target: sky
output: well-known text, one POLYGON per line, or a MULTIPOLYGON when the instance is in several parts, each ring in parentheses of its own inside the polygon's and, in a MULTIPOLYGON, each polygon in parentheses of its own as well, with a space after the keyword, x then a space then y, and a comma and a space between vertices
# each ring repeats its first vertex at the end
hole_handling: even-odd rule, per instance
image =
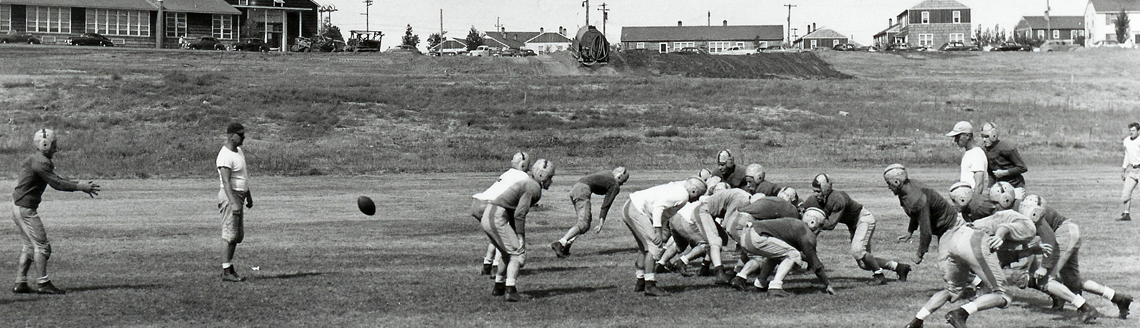
MULTIPOLYGON (((788 25, 788 4, 796 5, 791 10, 791 25, 797 35, 803 35, 808 24, 815 23, 818 28, 829 28, 847 36, 857 43, 871 44, 874 34, 888 27, 888 20, 923 0, 616 0, 589 0, 589 23, 603 29, 601 5, 605 4, 610 18, 605 24, 606 36, 612 44, 620 40, 621 26, 675 26, 679 20, 687 26, 721 25, 726 19, 729 25, 788 25)), ((472 27, 482 32, 494 31, 499 24, 508 31, 555 31, 561 26, 573 33, 587 22, 587 13, 582 0, 374 0, 372 7, 366 6, 363 0, 314 0, 321 5, 337 8, 331 15, 332 24, 345 31, 366 29, 365 11, 368 7, 368 29, 384 31, 384 48, 397 44, 409 23, 422 42, 420 47, 424 49, 428 35, 440 32, 440 11, 446 37, 463 39, 472 27)), ((1082 16, 1089 0, 956 0, 972 9, 974 29, 979 25, 990 28, 996 25, 1011 32, 1022 16, 1039 16, 1044 14, 1048 1, 1052 16, 1082 16)))

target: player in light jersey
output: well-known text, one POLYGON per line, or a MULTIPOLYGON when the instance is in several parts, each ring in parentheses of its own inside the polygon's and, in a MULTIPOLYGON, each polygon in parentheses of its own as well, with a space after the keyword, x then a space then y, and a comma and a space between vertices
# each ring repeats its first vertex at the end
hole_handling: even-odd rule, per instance
POLYGON ((945 135, 948 137, 953 137, 956 145, 965 150, 961 162, 960 174, 959 181, 965 182, 971 185, 975 193, 975 197, 980 196, 985 189, 985 179, 988 172, 988 162, 985 151, 979 146, 974 134, 972 124, 965 121, 961 121, 954 125, 953 130, 945 135))
POLYGON ((828 175, 820 173, 813 179, 812 184, 814 195, 808 197, 800 206, 804 209, 814 207, 822 209, 826 216, 820 227, 823 230, 832 230, 840 223, 846 224, 850 234, 850 252, 859 267, 873 273, 871 285, 880 285, 886 283, 883 268, 894 271, 898 274, 898 279, 905 282, 911 269, 909 265, 892 260, 881 258, 876 258, 871 252, 871 242, 875 229, 876 220, 873 214, 858 202, 852 199, 846 192, 834 190, 834 182, 828 175))
MULTIPOLYGON (((1035 273, 1036 277, 1046 276, 1050 279, 1058 279, 1075 294, 1079 295, 1084 291, 1103 296, 1118 307, 1118 318, 1126 319, 1130 311, 1129 307, 1133 300, 1131 296, 1090 280, 1086 280, 1081 277, 1079 270, 1079 250, 1081 246, 1081 237, 1078 225, 1072 220, 1065 217, 1051 207, 1045 205, 1045 201, 1036 195, 1026 195, 1020 205, 1020 212, 1041 224, 1046 224, 1055 234, 1057 246, 1051 256, 1047 257, 1039 270, 1035 273)), ((1064 306, 1064 300, 1054 297, 1053 310, 1062 310, 1064 306)))
POLYGON ((635 273, 637 280, 635 291, 642 292, 647 296, 664 296, 669 294, 655 285, 656 261, 661 258, 663 247, 668 238, 663 227, 664 220, 671 217, 685 204, 696 201, 708 190, 705 183, 698 178, 690 178, 681 183, 668 183, 632 193, 623 207, 623 220, 632 233, 638 245, 638 254, 635 260, 635 273))
MULTIPOLYGON (((720 229, 715 219, 709 212, 709 200, 718 194, 723 193, 730 189, 726 183, 720 182, 708 189, 708 193, 695 202, 687 204, 679 210, 677 214, 669 219, 669 225, 674 243, 668 243, 662 257, 658 261, 658 266, 680 273, 684 276, 690 276, 688 269, 689 263, 695 258, 701 257, 707 254, 716 272, 723 270, 721 255, 721 249, 723 241, 720 235, 720 229), (675 255, 687 246, 691 246, 690 251, 674 259, 675 255)), ((708 270, 705 263, 702 271, 708 270)), ((734 188, 730 190, 740 190, 734 188)))
MULTIPOLYGON (((477 221, 481 221, 487 204, 496 198, 512 185, 520 181, 530 179, 528 172, 533 162, 532 156, 525 152, 519 152, 512 155, 511 168, 500 175, 496 182, 482 192, 472 196, 473 199, 470 212, 473 218, 477 221)), ((501 265, 501 254, 497 254, 497 249, 493 243, 489 243, 483 260, 482 275, 491 275, 493 267, 501 265)))
POLYGON ((520 270, 525 264, 525 224, 530 208, 540 200, 544 189, 548 188, 555 173, 554 164, 544 159, 538 159, 529 172, 530 179, 515 182, 497 197, 489 202, 485 208, 481 221, 482 228, 503 258, 504 265, 500 265, 496 274, 492 295, 504 295, 507 302, 516 302, 522 300, 517 292, 516 281, 520 270))
POLYGON ((569 256, 572 243, 580 236, 589 231, 591 224, 591 203, 590 199, 592 194, 605 195, 598 215, 599 221, 594 233, 600 233, 608 215, 608 211, 620 190, 620 186, 628 181, 629 175, 624 167, 618 167, 610 171, 603 171, 582 177, 570 190, 570 198, 577 216, 577 221, 560 240, 553 242, 551 246, 557 257, 562 258, 569 256))
POLYGON ((1122 167, 1121 176, 1124 183, 1121 199, 1123 203, 1121 216, 1117 221, 1130 221, 1130 206, 1132 194, 1140 180, 1140 123, 1133 122, 1128 125, 1129 135, 1122 142, 1124 149, 1124 159, 1122 167))
POLYGON ((222 231, 222 246, 223 256, 221 277, 223 281, 238 282, 246 280, 238 275, 231 263, 238 244, 244 240, 244 216, 243 205, 247 208, 252 208, 254 204, 249 185, 249 172, 244 153, 241 147, 245 139, 245 128, 239 123, 233 122, 227 128, 227 139, 225 144, 219 152, 216 161, 216 166, 220 181, 220 188, 217 197, 217 205, 221 215, 222 231))

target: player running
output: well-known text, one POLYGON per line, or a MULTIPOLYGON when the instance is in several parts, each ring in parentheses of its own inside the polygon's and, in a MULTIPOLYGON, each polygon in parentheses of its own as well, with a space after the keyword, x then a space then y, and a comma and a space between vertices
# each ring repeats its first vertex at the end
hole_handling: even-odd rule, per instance
POLYGON ((911 269, 909 265, 882 258, 877 258, 871 254, 871 240, 874 233, 876 221, 874 215, 861 204, 855 201, 844 191, 837 191, 833 189, 833 181, 828 175, 820 173, 813 179, 812 184, 814 195, 808 197, 799 207, 806 209, 813 207, 822 209, 826 216, 819 229, 832 231, 839 223, 846 224, 850 234, 850 253, 856 261, 859 267, 873 273, 871 285, 879 285, 886 284, 883 268, 894 271, 898 274, 898 279, 905 282, 911 269))
POLYGON ((516 281, 521 268, 525 265, 525 229, 526 217, 531 207, 540 200, 544 189, 548 189, 555 172, 554 164, 544 159, 538 159, 529 172, 530 179, 519 181, 511 185, 497 197, 489 202, 484 211, 481 222, 481 226, 503 258, 503 264, 498 267, 492 292, 493 296, 505 295, 505 300, 509 302, 522 301, 516 290, 516 281))
MULTIPOLYGON (((481 221, 485 210, 489 202, 495 199, 511 186, 520 181, 524 181, 531 178, 528 172, 532 164, 532 158, 527 152, 517 152, 512 157, 510 168, 499 176, 498 180, 483 192, 476 194, 472 196, 471 215, 477 221, 481 221)), ((492 275, 492 268, 501 265, 501 254, 497 253, 497 249, 493 243, 488 243, 483 261, 481 275, 492 275)))
POLYGON ((599 221, 594 233, 600 233, 607 217, 610 208, 614 200, 620 191, 620 186, 628 180, 629 176, 625 167, 618 167, 610 171, 603 171, 582 177, 570 190, 570 199, 575 209, 577 220, 575 225, 571 227, 561 239, 552 243, 551 246, 557 257, 564 258, 570 255, 569 251, 572 244, 578 237, 589 231, 591 224, 591 194, 605 195, 599 214, 599 221))
MULTIPOLYGON (((1052 256, 1047 257, 1046 262, 1035 274, 1039 277, 1046 276, 1051 279, 1058 279, 1075 294, 1080 295, 1084 290, 1107 298, 1118 307, 1118 315, 1120 319, 1126 319, 1129 313, 1129 307, 1134 298, 1127 294, 1118 292, 1113 289, 1090 280, 1082 279, 1079 270, 1078 255, 1081 244, 1081 237, 1078 225, 1072 220, 1065 217, 1051 207, 1045 205, 1044 200, 1036 195, 1028 195, 1022 200, 1019 211, 1037 222, 1043 222, 1054 231, 1057 244, 1052 256), (1046 272, 1040 272, 1048 267, 1052 267, 1046 272)), ((1063 309, 1065 303, 1062 299, 1054 297, 1052 309, 1059 311, 1063 309)))
POLYGON ((13 194, 14 205, 12 209, 13 220, 16 224, 22 247, 17 263, 16 281, 13 289, 14 293, 64 294, 65 291, 54 286, 47 274, 47 262, 51 255, 52 249, 38 212, 43 193, 49 185, 58 191, 82 191, 93 198, 100 190, 100 186, 92 182, 82 183, 65 179, 57 175, 54 170, 53 156, 58 149, 55 133, 49 129, 41 129, 34 132, 33 141, 37 152, 27 157, 20 165, 13 194), (34 263, 36 278, 36 285, 29 285, 27 275, 34 263))
POLYGON ((623 207, 623 220, 632 233, 638 245, 638 254, 635 260, 635 273, 637 280, 634 291, 643 292, 647 296, 667 296, 667 292, 657 287, 655 277, 657 260, 661 258, 664 245, 668 238, 663 227, 664 220, 671 217, 686 204, 698 200, 707 190, 705 183, 698 178, 690 178, 681 183, 668 183, 632 193, 623 207))
POLYGON ((898 238, 902 241, 910 241, 915 230, 919 231, 919 244, 914 260, 915 264, 920 264, 929 248, 932 238, 937 235, 941 240, 944 233, 955 227, 964 223, 959 217, 957 208, 952 206, 937 192, 916 181, 909 179, 906 168, 900 164, 891 164, 884 171, 884 178, 890 190, 897 196, 904 211, 909 217, 908 234, 898 238))

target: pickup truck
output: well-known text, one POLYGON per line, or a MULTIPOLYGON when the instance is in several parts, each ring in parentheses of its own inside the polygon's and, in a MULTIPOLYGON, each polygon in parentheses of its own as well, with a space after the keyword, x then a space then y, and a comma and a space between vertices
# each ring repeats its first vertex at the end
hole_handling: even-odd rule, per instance
POLYGON ((483 56, 491 56, 495 54, 498 50, 494 48, 484 45, 479 45, 475 50, 471 50, 468 54, 470 56, 482 57, 483 56))

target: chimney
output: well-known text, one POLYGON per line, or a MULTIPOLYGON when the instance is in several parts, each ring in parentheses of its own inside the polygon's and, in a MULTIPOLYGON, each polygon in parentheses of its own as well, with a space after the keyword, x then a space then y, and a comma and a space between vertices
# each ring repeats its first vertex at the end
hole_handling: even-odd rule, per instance
POLYGON ((888 27, 890 27, 894 25, 893 23, 893 19, 889 18, 888 21, 888 27))
POLYGON ((812 31, 816 31, 817 30, 816 23, 813 22, 812 25, 812 31))
POLYGON ((806 29, 806 34, 804 35, 810 34, 811 32, 811 27, 813 27, 809 24, 806 29))
POLYGON ((727 21, 728 20, 724 20, 723 22, 723 26, 728 26, 727 21))
POLYGON ((564 29, 562 26, 559 26, 558 31, 558 33, 563 35, 565 34, 564 29))
POLYGON ((678 27, 682 26, 682 21, 678 21, 677 24, 677 26, 680 26, 678 27))
POLYGON ((503 27, 500 27, 500 31, 501 33, 505 33, 505 26, 501 26, 503 27))
POLYGON ((544 33, 544 28, 542 27, 540 27, 540 34, 543 33, 544 33))

